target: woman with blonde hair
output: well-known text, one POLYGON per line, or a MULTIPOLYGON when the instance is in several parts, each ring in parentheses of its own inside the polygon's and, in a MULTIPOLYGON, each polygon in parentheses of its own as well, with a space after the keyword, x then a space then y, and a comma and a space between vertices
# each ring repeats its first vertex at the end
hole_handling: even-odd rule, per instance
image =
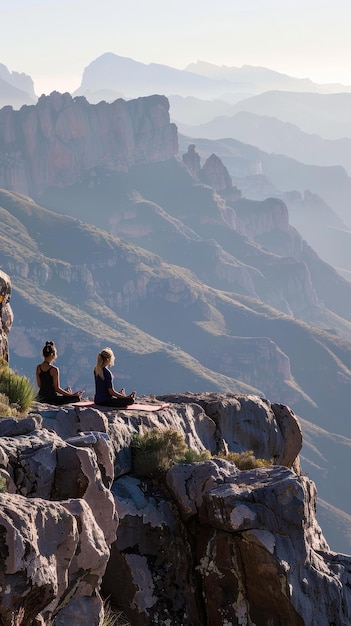
POLYGON ((78 402, 83 392, 80 390, 73 393, 70 387, 63 389, 60 386, 60 377, 59 368, 51 364, 56 359, 57 355, 56 347, 53 341, 47 341, 42 350, 43 362, 36 367, 36 379, 39 390, 37 397, 37 401, 50 404, 59 405, 78 402))
POLYGON ((114 366, 115 357, 111 348, 107 347, 98 353, 96 365, 94 369, 95 389, 94 403, 98 405, 122 408, 134 403, 136 394, 134 390, 130 395, 126 396, 124 388, 117 392, 113 386, 113 375, 108 366, 114 366))

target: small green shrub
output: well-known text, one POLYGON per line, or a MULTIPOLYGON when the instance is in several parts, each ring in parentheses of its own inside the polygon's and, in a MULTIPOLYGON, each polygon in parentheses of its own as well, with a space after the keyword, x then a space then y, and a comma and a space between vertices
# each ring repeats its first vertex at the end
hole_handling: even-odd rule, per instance
POLYGON ((187 448, 184 437, 180 432, 174 429, 160 430, 156 428, 152 428, 144 434, 137 434, 133 437, 132 446, 141 450, 149 451, 165 449, 180 453, 185 451, 187 448))
POLYGON ((123 612, 113 609, 110 604, 108 600, 105 600, 103 604, 104 608, 104 614, 102 626, 130 626, 129 622, 123 613, 123 612))
POLYGON ((0 394, 5 395, 8 399, 9 406, 13 405, 21 413, 25 413, 30 407, 36 395, 36 392, 33 386, 27 377, 19 375, 8 367, 2 369, 0 368, 0 394))
POLYGON ((104 616, 102 626, 115 626, 117 622, 117 616, 113 610, 111 609, 110 605, 105 603, 104 606, 104 616))
POLYGON ((2 476, 0 476, 0 493, 6 493, 7 491, 6 479, 2 476))
POLYGON ((0 416, 3 417, 14 417, 18 416, 18 411, 15 407, 10 407, 8 398, 5 394, 1 393, 0 394, 0 416))
POLYGON ((209 450, 203 450, 198 452, 190 448, 188 448, 183 455, 177 458, 176 461, 178 463, 189 463, 206 461, 211 459, 211 454, 209 450))
POLYGON ((135 435, 132 440, 133 468, 135 473, 144 476, 155 476, 167 470, 173 463, 188 463, 204 461, 211 459, 211 454, 207 449, 200 452, 190 449, 187 445, 184 437, 179 431, 172 429, 161 431, 155 428, 142 435, 140 434, 135 435))
POLYGON ((170 429, 162 431, 154 428, 142 435, 137 433, 134 437, 131 444, 133 456, 133 467, 136 474, 147 476, 154 476, 165 471, 174 463, 176 458, 181 457, 188 449, 183 435, 176 430, 170 429))
POLYGON ((7 361, 2 356, 0 359, 0 376, 5 372, 8 370, 9 366, 7 361))
POLYGON ((260 458, 256 458, 252 450, 241 452, 230 452, 226 454, 222 454, 216 455, 220 458, 223 458, 235 464, 239 470, 247 470, 265 466, 268 466, 273 464, 272 460, 267 460, 260 458))

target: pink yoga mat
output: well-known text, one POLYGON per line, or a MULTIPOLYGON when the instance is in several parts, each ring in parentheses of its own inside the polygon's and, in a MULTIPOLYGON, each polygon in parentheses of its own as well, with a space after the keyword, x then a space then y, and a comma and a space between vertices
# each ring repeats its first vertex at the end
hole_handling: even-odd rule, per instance
POLYGON ((101 406, 97 405, 92 401, 87 400, 83 400, 75 403, 74 402, 75 406, 84 407, 92 406, 106 410, 137 410, 152 411, 156 411, 168 407, 169 405, 168 403, 164 404, 136 403, 135 403, 126 407, 115 407, 101 406))
POLYGON ((138 410, 155 411, 166 408, 170 405, 168 403, 160 405, 155 404, 139 403, 134 403, 134 404, 127 406, 126 409, 131 410, 138 410))

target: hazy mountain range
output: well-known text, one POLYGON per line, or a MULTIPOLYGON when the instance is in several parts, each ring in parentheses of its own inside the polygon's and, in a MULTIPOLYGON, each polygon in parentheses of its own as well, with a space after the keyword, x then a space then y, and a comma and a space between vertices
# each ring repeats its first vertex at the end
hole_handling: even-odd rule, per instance
MULTIPOLYGON (((220 111, 217 116, 222 116, 208 121, 206 125, 199 125, 196 136, 212 138, 221 138, 233 136, 231 132, 242 118, 245 125, 250 120, 249 116, 240 116, 237 123, 234 116, 241 112, 251 114, 251 118, 257 126, 257 131, 259 135, 265 125, 275 122, 269 118, 274 118, 286 123, 286 127, 280 126, 284 133, 290 132, 296 134, 297 129, 291 128, 291 124, 297 126, 303 133, 320 135, 324 139, 333 140, 350 138, 351 132, 351 123, 349 113, 351 102, 351 93, 336 93, 330 94, 290 92, 278 91, 268 91, 249 98, 242 99, 231 107, 227 112, 225 119, 220 111), (258 116, 256 120, 253 116, 258 116)), ((199 100, 196 104, 201 114, 201 110, 205 105, 199 100)), ((188 119, 185 114, 178 121, 186 124, 188 119)), ((188 126, 188 131, 194 132, 194 126, 188 126)), ((178 114, 175 109, 174 116, 178 114)))
POLYGON ((276 90, 304 92, 335 93, 349 91, 351 87, 335 83, 331 84, 319 84, 315 83, 308 78, 300 78, 292 77, 286 74, 262 67, 246 65, 239 67, 228 66, 224 65, 220 66, 204 61, 199 60, 188 65, 184 70, 215 79, 222 79, 228 80, 233 83, 240 82, 245 85, 250 85, 250 93, 262 93, 266 91, 276 90))
MULTIPOLYGON (((204 98, 210 101, 219 100, 219 107, 226 103, 231 104, 251 96, 274 90, 292 92, 331 94, 350 92, 351 87, 339 84, 317 84, 307 78, 301 79, 262 67, 248 66, 236 67, 218 66, 202 61, 190 64, 182 70, 165 65, 152 63, 146 64, 112 53, 107 52, 91 62, 84 70, 80 87, 72 95, 85 95, 93 104, 103 99, 110 101, 119 97, 132 98, 146 95, 163 94, 169 96, 176 95, 186 97, 204 98)), ((1 84, 1 106, 10 105, 18 109, 19 99, 9 88, 11 86, 24 92, 22 105, 36 102, 35 87, 30 76, 14 71, 10 72, 5 65, 0 64, 0 78, 5 81, 6 85, 1 84)))
POLYGON ((288 207, 290 222, 319 255, 324 260, 337 268, 344 276, 348 276, 351 269, 351 256, 349 243, 351 226, 351 218, 349 208, 351 197, 351 179, 343 168, 334 166, 322 166, 308 165, 282 155, 272 154, 233 139, 212 140, 186 136, 179 134, 179 150, 185 152, 190 144, 194 144, 202 158, 206 159, 213 153, 220 157, 230 173, 233 183, 239 187, 245 197, 255 200, 263 200, 268 197, 282 198, 288 207))
MULTIPOLYGON (((54 338, 59 346, 61 376, 92 393, 92 371, 97 351, 107 343, 117 351, 116 376, 126 389, 136 388, 138 394, 212 390, 254 393, 291 406, 303 420, 305 439, 302 457, 304 468, 316 482, 324 507, 324 522, 335 549, 351 551, 351 510, 345 498, 351 437, 348 416, 351 380, 351 283, 340 275, 351 271, 350 259, 345 254, 339 271, 317 255, 308 238, 293 228, 294 220, 319 241, 330 242, 330 232, 335 234, 335 254, 349 242, 348 208, 351 195, 350 179, 343 167, 305 164, 286 156, 271 154, 230 137, 216 141, 177 134, 178 153, 165 99, 154 97, 111 105, 89 105, 84 98, 54 94, 31 108, 32 127, 28 129, 26 109, 1 117, 0 127, 17 131, 0 136, 0 178, 6 190, 0 193, 0 265, 12 278, 15 320, 10 339, 11 365, 32 378, 43 340, 54 338), (51 183, 29 198, 23 180, 37 190, 44 179, 51 183), (195 143, 194 165, 182 158, 195 143), (332 529, 336 516, 341 530, 332 529), (233 185, 226 184, 228 171, 233 185), (112 119, 119 119, 112 132, 112 119)), ((127 66, 125 81, 111 78, 112 68, 107 64, 104 82, 93 83, 95 69, 103 77, 103 57, 83 77, 81 91, 90 88, 96 93, 132 83, 133 61, 127 66)), ((214 80, 220 96, 230 79, 218 76, 197 82, 203 90, 214 80)))
POLYGON ((325 139, 319 135, 304 132, 295 124, 282 121, 273 115, 260 115, 243 110, 233 115, 227 114, 219 117, 215 117, 206 123, 190 125, 182 120, 189 119, 193 108, 195 118, 198 110, 197 121, 201 115, 202 106, 207 104, 194 99, 191 104, 188 100, 174 97, 170 99, 171 105, 172 117, 176 123, 180 132, 188 136, 218 140, 228 138, 234 138, 242 142, 255 146, 268 153, 273 153, 287 156, 305 164, 324 166, 340 165, 344 167, 347 173, 351 175, 351 129, 345 128, 345 136, 340 139, 325 139), (187 117, 185 112, 187 108, 190 113, 187 117))

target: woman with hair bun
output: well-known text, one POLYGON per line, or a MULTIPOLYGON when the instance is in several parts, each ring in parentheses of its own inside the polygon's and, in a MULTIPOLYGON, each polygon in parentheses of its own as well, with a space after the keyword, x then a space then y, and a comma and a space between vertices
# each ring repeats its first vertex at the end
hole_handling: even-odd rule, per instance
POLYGON ((50 404, 59 405, 78 402, 81 398, 83 391, 78 391, 73 394, 70 387, 63 389, 60 386, 60 376, 58 367, 51 364, 57 358, 57 352, 55 344, 51 341, 47 341, 44 346, 42 351, 43 357, 43 362, 36 367, 36 379, 39 390, 37 397, 37 401, 50 404))
POLYGON ((108 366, 114 366, 115 357, 111 348, 105 347, 98 355, 96 365, 94 369, 95 389, 94 403, 98 405, 122 408, 134 403, 136 394, 134 390, 130 395, 126 395, 124 389, 122 389, 118 392, 114 390, 113 383, 113 375, 108 366))

